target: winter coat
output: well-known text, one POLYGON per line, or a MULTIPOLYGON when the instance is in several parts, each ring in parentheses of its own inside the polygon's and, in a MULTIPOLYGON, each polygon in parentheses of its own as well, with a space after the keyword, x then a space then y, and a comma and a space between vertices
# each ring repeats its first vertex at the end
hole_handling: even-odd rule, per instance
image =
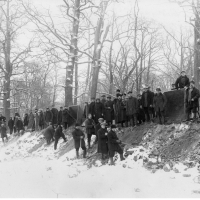
POLYGON ((45 121, 43 112, 41 111, 39 115, 39 126, 44 126, 45 125, 45 121))
POLYGON ((84 110, 84 118, 86 119, 88 117, 89 111, 89 105, 87 105, 89 104, 85 105, 84 110))
POLYGON ((0 127, 1 137, 2 138, 7 137, 7 133, 6 132, 7 130, 5 126, 4 127, 0 127))
POLYGON ((108 152, 108 139, 106 135, 104 134, 108 131, 107 130, 102 128, 100 129, 99 129, 97 133, 98 135, 98 153, 107 154, 108 152))
POLYGON ((52 108, 51 112, 52 112, 53 117, 52 118, 52 124, 57 124, 58 122, 58 110, 56 108, 52 108))
POLYGON ((62 124, 62 120, 63 112, 61 109, 58 113, 58 125, 61 125, 62 124))
POLYGON ((159 112, 160 109, 161 112, 164 111, 167 101, 166 96, 164 94, 160 93, 161 94, 156 94, 154 97, 153 103, 155 111, 158 112, 159 112))
POLYGON ((199 101, 200 93, 198 89, 194 87, 191 93, 191 99, 194 99, 194 101, 190 101, 190 103, 188 98, 189 96, 189 90, 188 88, 185 92, 185 96, 184 99, 186 106, 190 105, 191 108, 199 107, 199 101))
POLYGON ((79 129, 75 129, 72 133, 72 137, 73 135, 75 149, 79 149, 81 145, 81 148, 85 148, 85 141, 84 140, 85 136, 83 132, 79 129), (83 139, 80 139, 81 136, 83 136, 83 139))
POLYGON ((8 121, 8 125, 9 129, 13 129, 14 125, 14 121, 15 120, 11 119, 8 121))
POLYGON ((184 88, 185 86, 189 86, 190 84, 189 78, 186 76, 181 76, 176 80, 175 84, 175 88, 177 89, 180 88, 184 88))
POLYGON ((28 126, 29 120, 28 114, 26 114, 24 118, 24 126, 28 126))
POLYGON ((53 140, 54 135, 55 131, 52 125, 50 125, 45 129, 43 134, 46 140, 51 140, 52 139, 53 140))
POLYGON ((37 111, 35 114, 35 130, 38 131, 39 127, 39 115, 37 111))
POLYGON ((0 118, 0 125, 2 124, 2 120, 4 122, 6 122, 6 117, 5 117, 1 115, 0 118))
POLYGON ((97 123, 99 118, 103 118, 104 107, 102 103, 101 102, 97 103, 96 101, 95 106, 95 123, 96 121, 97 123))
POLYGON ((142 104, 141 99, 138 99, 138 120, 143 120, 144 122, 145 118, 145 114, 143 108, 141 108, 142 104))
POLYGON ((29 118, 28 129, 33 129, 34 123, 34 116, 32 112, 29 114, 29 118))
POLYGON ((108 134, 108 144, 109 154, 112 158, 114 155, 115 151, 119 152, 120 154, 124 152, 123 151, 121 147, 120 147, 118 142, 116 141, 119 140, 115 132, 111 130, 108 134))
POLYGON ((142 93, 141 103, 142 101, 142 105, 143 109, 145 107, 150 107, 151 104, 153 107, 153 93, 149 91, 145 92, 142 93), (145 106, 145 94, 147 94, 147 106, 145 106))
POLYGON ((118 99, 116 102, 115 106, 114 104, 115 108, 115 117, 116 123, 120 123, 125 121, 126 119, 125 117, 126 113, 125 106, 123 102, 123 101, 118 99))
POLYGON ((53 116, 52 112, 49 110, 47 112, 46 110, 45 116, 45 120, 47 123, 52 122, 53 116))
POLYGON ((112 101, 108 101, 106 102, 104 108, 105 106, 105 114, 104 119, 105 117, 106 122, 112 122, 113 118, 114 111, 113 106, 113 102, 112 101))
POLYGON ((58 126, 55 131, 54 137, 56 138, 54 139, 59 139, 63 133, 62 132, 62 127, 60 126, 58 126))
POLYGON ((24 128, 22 120, 20 119, 21 120, 17 120, 16 125, 16 127, 18 131, 23 130, 24 130, 24 128))
POLYGON ((99 122, 95 127, 96 135, 99 136, 97 134, 99 129, 101 129, 101 126, 99 122))
POLYGON ((90 135, 95 134, 95 123, 93 119, 86 119, 85 123, 86 133, 90 135))
POLYGON ((69 125, 71 121, 71 117, 68 109, 64 109, 62 115, 62 119, 63 123, 66 123, 66 121, 69 125))
POLYGON ((134 97, 129 97, 126 102, 126 112, 127 116, 130 116, 135 114, 138 113, 138 100, 134 97))
POLYGON ((94 119, 95 113, 95 102, 91 102, 89 105, 89 112, 92 116, 93 120, 94 119))

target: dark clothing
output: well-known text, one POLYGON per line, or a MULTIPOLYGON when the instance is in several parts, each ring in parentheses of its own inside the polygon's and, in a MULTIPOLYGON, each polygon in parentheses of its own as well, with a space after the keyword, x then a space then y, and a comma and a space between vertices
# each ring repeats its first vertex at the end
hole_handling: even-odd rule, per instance
POLYGON ((86 119, 88 117, 89 111, 89 105, 87 105, 89 104, 85 105, 84 110, 84 118, 86 119))
POLYGON ((137 113, 138 113, 138 100, 134 97, 130 97, 126 102, 126 113, 129 117, 129 115, 133 115, 137 113))
POLYGON ((75 129, 72 133, 72 137, 73 135, 75 149, 78 150, 81 146, 82 149, 86 149, 85 145, 85 141, 84 140, 85 136, 83 132, 79 129, 75 129), (82 136, 83 136, 83 139, 79 138, 82 136))
POLYGON ((95 123, 93 119, 86 119, 85 124, 87 136, 88 144, 90 148, 90 144, 92 135, 96 135, 95 128, 95 123))
POLYGON ((33 130, 34 128, 34 116, 32 112, 29 114, 29 118, 28 129, 29 129, 33 130))
POLYGON ((58 110, 56 108, 52 108, 51 111, 53 116, 52 117, 52 124, 54 125, 58 123, 58 110))
POLYGON ((105 104, 104 109, 105 107, 105 116, 104 117, 107 123, 112 122, 114 113, 113 106, 113 102, 111 101, 107 101, 105 104))
POLYGON ((39 115, 39 125, 40 129, 43 129, 45 124, 45 121, 43 112, 41 111, 39 115))
POLYGON ((63 124, 66 128, 65 129, 71 124, 72 118, 70 115, 70 114, 68 109, 64 109, 62 113, 62 120, 63 124))
POLYGON ((45 121, 49 126, 49 122, 52 122, 53 116, 52 112, 49 110, 45 112, 45 121))
POLYGON ((95 119, 95 102, 91 102, 89 105, 89 112, 92 116, 92 119, 95 119))
POLYGON ((66 143, 66 138, 63 132, 62 131, 62 127, 60 126, 58 126, 55 131, 54 138, 55 136, 54 149, 55 151, 57 149, 57 145, 60 138, 61 136, 66 143))
POLYGON ((94 112, 95 116, 95 122, 98 123, 98 119, 101 118, 103 118, 104 107, 102 103, 101 102, 97 103, 96 101, 95 106, 95 114, 94 112))
POLYGON ((24 129, 23 123, 21 119, 18 119, 16 123, 16 128, 18 132, 18 134, 21 130, 25 130, 24 129))
POLYGON ((101 128, 100 130, 99 128, 97 135, 98 133, 98 153, 107 154, 108 152, 108 139, 106 135, 104 134, 108 131, 105 129, 101 128))
POLYGON ((45 129, 43 134, 47 142, 47 144, 50 144, 51 140, 53 141, 54 139, 54 135, 55 131, 52 125, 50 125, 45 129))
POLYGON ((150 105, 153 105, 153 96, 152 92, 148 91, 147 92, 143 92, 141 100, 141 103, 142 107, 150 107, 150 105))
POLYGON ((5 126, 4 127, 0 127, 1 137, 2 138, 6 137, 7 138, 6 130, 7 130, 5 126))
POLYGON ((138 99, 138 112, 137 119, 139 123, 140 124, 145 121, 145 114, 143 108, 140 107, 142 106, 141 99, 138 99))
POLYGON ((175 84, 175 88, 177 89, 180 88, 184 88, 185 86, 189 86, 190 84, 189 78, 186 76, 181 76, 176 80, 175 84))
POLYGON ((6 118, 4 116, 0 116, 0 125, 3 123, 1 122, 5 123, 6 122, 6 118))
POLYGON ((158 112, 160 109, 160 111, 164 111, 167 101, 166 96, 164 94, 160 93, 161 94, 156 94, 154 97, 153 103, 155 111, 158 112))
POLYGON ((11 119, 8 121, 8 126, 10 130, 10 134, 12 134, 13 133, 14 121, 15 120, 11 119))
POLYGON ((108 134, 108 142, 109 156, 112 157, 114 156, 115 152, 115 151, 119 153, 119 154, 123 154, 123 151, 121 147, 120 147, 118 142, 116 141, 119 140, 115 132, 114 131, 110 131, 108 134))
POLYGON ((63 111, 61 109, 58 113, 58 125, 61 125, 62 123, 63 111))
POLYGON ((24 126, 28 126, 29 120, 28 114, 26 114, 24 118, 24 126))
POLYGON ((125 122, 126 118, 125 119, 126 113, 125 114, 126 110, 125 112, 125 106, 123 102, 123 101, 118 99, 114 105, 115 109, 115 117, 116 123, 121 123, 125 122))

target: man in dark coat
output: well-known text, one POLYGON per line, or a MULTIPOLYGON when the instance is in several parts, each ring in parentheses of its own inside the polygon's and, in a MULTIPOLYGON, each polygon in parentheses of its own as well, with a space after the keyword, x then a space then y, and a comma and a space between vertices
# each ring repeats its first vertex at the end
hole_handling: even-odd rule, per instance
POLYGON ((106 96, 104 95, 100 96, 102 97, 101 102, 104 106, 106 102, 106 96))
POLYGON ((52 124, 53 115, 50 109, 48 108, 46 108, 45 117, 45 121, 47 125, 48 127, 51 122, 52 124))
POLYGON ((72 118, 68 109, 67 106, 65 106, 63 112, 61 113, 63 113, 62 117, 62 121, 64 129, 66 130, 69 126, 70 125, 72 120, 75 120, 73 119, 72 118))
POLYGON ((157 88, 156 91, 157 92, 155 96, 154 95, 154 99, 153 102, 156 113, 157 118, 159 119, 159 123, 162 124, 166 123, 165 122, 165 108, 167 101, 166 97, 165 95, 161 93, 161 89, 159 88, 157 88))
POLYGON ((143 108, 142 110, 142 107, 141 96, 142 98, 141 94, 139 94, 137 95, 138 105, 138 115, 137 119, 140 125, 141 124, 144 122, 145 122, 145 116, 143 108))
POLYGON ((185 95, 186 95, 184 99, 185 99, 185 103, 187 116, 187 120, 190 120, 190 114, 193 113, 193 120, 195 121, 197 117, 197 113, 199 108, 199 99, 200 95, 199 90, 195 87, 195 83, 196 82, 192 81, 190 82, 190 86, 186 91, 185 95))
POLYGON ((122 128, 123 126, 124 121, 125 123, 125 114, 126 116, 125 110, 125 106, 122 100, 122 95, 120 94, 116 95, 118 96, 118 100, 114 102, 116 103, 114 104, 115 116, 115 120, 116 124, 120 124, 121 123, 122 128))
MULTIPOLYGON (((92 119, 95 120, 95 98, 91 98, 91 103, 89 105, 89 113, 92 115, 92 119)), ((86 117, 87 119, 87 116, 86 117)))
POLYGON ((107 136, 108 140, 108 147, 109 151, 110 163, 112 165, 114 165, 113 157, 114 157, 115 152, 117 152, 121 155, 120 156, 121 161, 124 160, 123 154, 123 150, 119 145, 121 142, 118 138, 115 131, 116 127, 115 125, 111 125, 111 132, 110 130, 107 136))
POLYGON ((106 157, 108 153, 108 140, 107 135, 108 133, 106 127, 107 124, 103 122, 101 125, 101 127, 98 131, 97 133, 98 135, 98 148, 97 152, 102 154, 102 159, 103 161, 106 157))
POLYGON ((98 123, 95 127, 95 132, 96 134, 95 145, 98 141, 98 134, 97 134, 99 129, 101 128, 101 123, 105 122, 104 121, 104 119, 103 118, 99 118, 98 123))
POLYGON ((141 100, 142 104, 141 108, 144 110, 145 116, 145 122, 149 122, 148 121, 152 122, 153 118, 152 108, 153 106, 153 97, 152 93, 148 90, 148 86, 147 85, 144 89, 144 93, 143 91, 141 100))
POLYGON ((29 118, 27 112, 26 114, 25 112, 24 121, 23 121, 25 129, 27 129, 29 121, 29 118))
POLYGON ((5 124, 6 120, 6 117, 3 116, 1 112, 0 114, 0 125, 3 121, 5 124))
POLYGON ((95 123, 98 123, 98 119, 101 118, 102 118, 105 116, 103 115, 104 111, 104 107, 102 103, 101 103, 99 98, 97 98, 95 103, 94 112, 95 110, 94 114, 95 120, 94 119, 95 123))
POLYGON ((76 156, 78 160, 79 156, 79 148, 81 147, 83 150, 83 158, 86 158, 86 151, 85 142, 84 140, 85 136, 82 130, 80 130, 80 126, 77 122, 75 125, 75 129, 72 133, 73 138, 74 140, 74 144, 76 151, 76 156))
POLYGON ((39 113, 39 124, 40 130, 43 130, 44 128, 45 122, 44 115, 42 110, 39 110, 38 115, 39 113))
POLYGON ((137 119, 138 107, 138 103, 137 98, 133 97, 132 95, 132 91, 129 91, 128 94, 129 97, 127 101, 126 102, 126 115, 127 115, 130 122, 130 124, 132 127, 137 126, 137 119))
POLYGON ((91 143, 91 139, 92 135, 96 135, 95 128, 95 122, 92 118, 92 115, 90 114, 88 114, 88 118, 86 119, 85 124, 86 131, 88 144, 88 148, 91 148, 91 144, 89 143, 91 143))
POLYGON ((177 89, 181 89, 185 87, 185 86, 189 86, 190 82, 189 78, 186 76, 186 72, 184 71, 182 71, 180 77, 176 80, 175 84, 175 88, 177 89))
POLYGON ((4 139, 5 137, 8 142, 8 139, 6 131, 7 130, 4 122, 3 122, 0 127, 1 137, 4 144, 4 139))
MULTIPOLYGON (((152 119, 156 118, 155 117, 155 111, 153 106, 149 108, 150 112, 151 114, 152 112, 152 119)), ((154 94, 155 96, 154 92, 151 91, 151 87, 149 86, 148 85, 148 90, 151 95, 151 99, 154 99, 154 94)))
POLYGON ((84 118, 86 119, 89 113, 89 107, 88 102, 85 102, 84 111, 84 118))
POLYGON ((51 140, 54 141, 54 136, 55 130, 53 126, 51 124, 50 122, 50 125, 45 129, 43 134, 46 140, 48 146, 50 144, 51 140))
POLYGON ((60 111, 58 113, 58 125, 62 125, 62 121, 63 113, 63 107, 60 107, 60 111))
POLYGON ((18 134, 19 135, 23 135, 24 131, 24 128, 23 123, 20 117, 18 117, 18 119, 16 123, 16 127, 18 134))
POLYGON ((11 116, 10 119, 8 122, 8 126, 10 131, 10 135, 13 133, 14 121, 11 116))
POLYGON ((52 124, 53 126, 57 126, 58 122, 58 110, 56 109, 54 105, 52 105, 52 107, 51 111, 53 116, 52 117, 52 124))
POLYGON ((61 136, 63 139, 65 143, 67 141, 65 136, 62 130, 62 126, 60 125, 59 124, 55 131, 54 137, 55 139, 54 146, 54 150, 58 149, 57 148, 57 145, 60 138, 61 136))
POLYGON ((114 112, 113 107, 113 102, 111 101, 111 97, 109 96, 108 95, 107 100, 104 107, 105 109, 105 118, 107 124, 109 124, 107 125, 112 124, 113 116, 114 113, 112 112, 114 112))
POLYGON ((32 132, 34 129, 33 125, 34 127, 34 116, 32 112, 32 110, 30 110, 29 116, 29 120, 28 127, 26 128, 31 129, 32 132))

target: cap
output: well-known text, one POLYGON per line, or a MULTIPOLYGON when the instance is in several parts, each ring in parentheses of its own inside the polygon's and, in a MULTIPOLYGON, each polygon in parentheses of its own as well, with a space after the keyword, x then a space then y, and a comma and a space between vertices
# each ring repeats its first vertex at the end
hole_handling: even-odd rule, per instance
POLYGON ((185 73, 187 71, 183 70, 182 69, 181 73, 185 73))
POLYGON ((156 91, 161 91, 161 89, 160 88, 156 88, 156 91))
POLYGON ((116 125, 111 125, 111 129, 117 128, 116 125))
POLYGON ((75 127, 80 126, 80 125, 77 121, 75 124, 75 127))
POLYGON ((129 91, 128 94, 132 94, 132 91, 129 91))
POLYGON ((116 92, 120 92, 120 89, 117 89, 116 92))
POLYGON ((99 118, 98 120, 99 122, 103 122, 105 120, 103 118, 99 118))
POLYGON ((191 81, 190 82, 190 83, 195 84, 195 81, 193 80, 191 81))
POLYGON ((103 97, 107 97, 104 95, 100 96, 103 97))
POLYGON ((111 99, 111 96, 107 96, 107 99, 111 99))

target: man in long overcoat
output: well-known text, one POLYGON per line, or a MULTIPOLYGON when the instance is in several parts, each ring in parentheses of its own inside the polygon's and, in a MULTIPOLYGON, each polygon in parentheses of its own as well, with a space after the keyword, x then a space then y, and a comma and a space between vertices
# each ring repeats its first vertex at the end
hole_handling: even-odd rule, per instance
POLYGON ((58 112, 57 107, 56 109, 54 105, 52 105, 52 107, 51 111, 53 116, 52 117, 52 125, 55 126, 58 124, 58 112))
POLYGON ((95 112, 94 111, 95 117, 94 115, 95 119, 94 121, 96 122, 94 123, 98 123, 98 119, 101 118, 103 118, 104 107, 102 103, 101 103, 99 98, 97 98, 95 104, 94 110, 95 112))
POLYGON ((87 157, 86 156, 86 151, 85 142, 84 140, 85 136, 83 132, 80 128, 80 126, 77 122, 75 125, 75 128, 73 132, 72 131, 72 135, 74 140, 74 147, 75 145, 77 160, 79 157, 79 148, 81 147, 83 150, 83 158, 87 157))
MULTIPOLYGON (((92 119, 95 120, 95 98, 91 98, 91 101, 89 105, 89 111, 88 115, 90 113, 92 115, 92 119)), ((87 119, 87 116, 86 117, 87 119)))
POLYGON ((107 125, 112 124, 113 116, 114 112, 113 114, 114 111, 113 106, 113 102, 111 101, 111 97, 109 96, 108 95, 107 100, 104 107, 105 109, 105 118, 107 124, 109 124, 107 125))
POLYGON ((32 110, 30 110, 29 118, 28 129, 31 129, 32 132, 34 129, 34 116, 32 112, 32 110))
POLYGON ((49 126, 50 123, 52 123, 53 115, 50 109, 48 108, 46 108, 45 117, 45 121, 47 126, 49 126))
POLYGON ((10 135, 13 133, 14 121, 11 116, 10 119, 8 122, 8 126, 10 131, 10 135))
POLYGON ((50 122, 50 125, 45 129, 43 134, 46 140, 48 146, 50 144, 51 140, 54 141, 54 136, 55 130, 53 126, 51 124, 50 122))
POLYGON ((62 125, 62 121, 63 111, 63 107, 60 107, 60 109, 58 113, 58 125, 62 125))
POLYGON ((101 127, 98 131, 97 133, 98 135, 98 148, 97 152, 102 154, 102 159, 104 160, 108 153, 108 140, 107 135, 108 133, 106 127, 106 123, 103 122, 101 125, 101 127))
POLYGON ((156 95, 154 96, 153 105, 154 103, 154 108, 156 112, 156 115, 158 119, 160 124, 164 124, 165 122, 165 109, 167 101, 166 97, 165 95, 161 93, 161 89, 160 88, 156 88, 156 95))

